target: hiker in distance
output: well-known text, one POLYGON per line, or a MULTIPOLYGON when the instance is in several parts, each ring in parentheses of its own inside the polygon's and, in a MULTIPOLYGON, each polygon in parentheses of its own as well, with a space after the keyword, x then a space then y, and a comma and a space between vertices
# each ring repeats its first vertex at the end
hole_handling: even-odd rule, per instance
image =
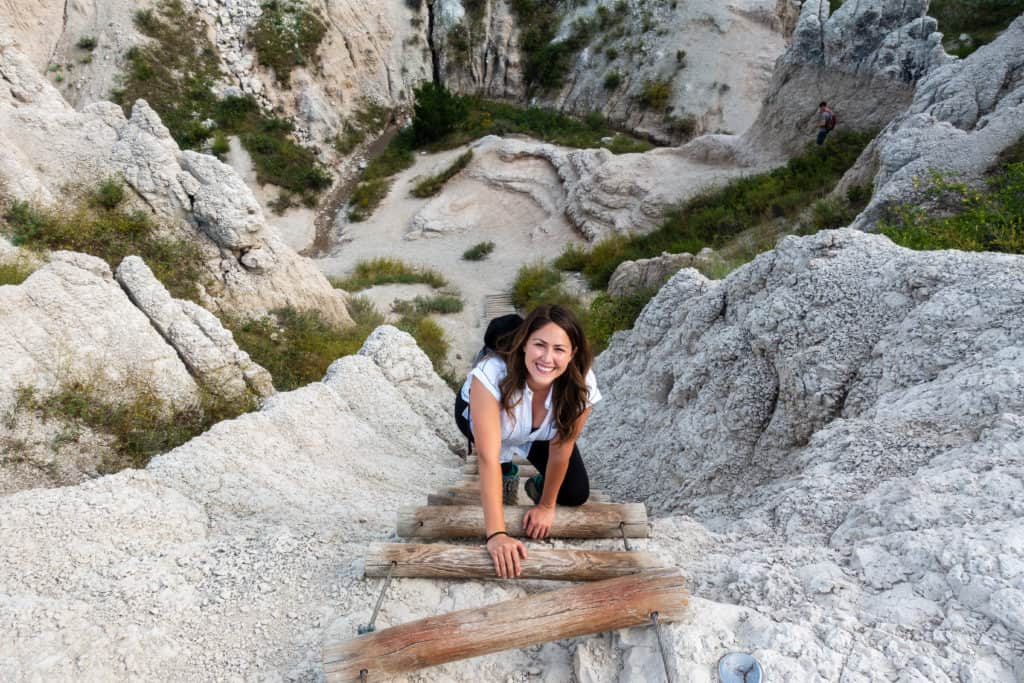
POLYGON ((520 560, 528 557, 524 544, 507 534, 502 505, 517 503, 520 475, 512 457, 525 452, 527 459, 539 472, 525 482, 525 491, 535 505, 525 514, 524 525, 527 536, 537 539, 547 538, 556 515, 556 505, 573 506, 583 505, 590 495, 589 479, 576 442, 594 404, 601 398, 591 366, 594 358, 579 322, 571 311, 558 305, 540 305, 520 321, 519 316, 506 316, 493 320, 488 327, 483 354, 470 373, 456 400, 456 420, 463 433, 474 443, 478 455, 481 498, 484 513, 486 545, 499 578, 511 578, 521 575, 520 560))
POLYGON ((827 136, 835 127, 837 120, 835 115, 831 108, 828 106, 826 101, 820 101, 816 119, 818 128, 817 139, 817 145, 823 145, 827 136))

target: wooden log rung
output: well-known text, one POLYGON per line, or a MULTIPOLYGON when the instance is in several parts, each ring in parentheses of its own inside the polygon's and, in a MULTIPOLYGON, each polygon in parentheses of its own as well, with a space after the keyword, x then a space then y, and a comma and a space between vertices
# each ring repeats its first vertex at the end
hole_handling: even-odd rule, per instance
MULTIPOLYGON (((550 532, 551 538, 618 538, 624 535, 628 538, 648 538, 651 532, 644 504, 589 503, 579 507, 557 507, 555 520, 550 532)), ((478 505, 427 506, 403 508, 399 511, 397 529, 399 536, 405 538, 459 538, 480 536, 484 529, 483 509, 478 505)), ((522 518, 531 506, 505 506, 503 515, 508 533, 513 536, 526 536, 522 518)))
MULTIPOLYGON (((364 577, 385 577, 390 571, 394 577, 464 578, 501 580, 496 576, 492 559, 481 541, 480 545, 466 546, 442 544, 373 544, 367 552, 364 568, 364 577)), ((647 570, 668 568, 651 552, 596 551, 569 549, 550 549, 529 547, 527 559, 521 560, 521 579, 535 579, 577 581, 593 581, 634 574, 647 570)))
MULTIPOLYGON (((480 489, 442 488, 427 497, 427 505, 480 505, 480 489)), ((584 505, 589 505, 593 503, 612 503, 611 497, 607 493, 595 488, 590 493, 590 497, 584 505)), ((519 492, 519 505, 530 507, 534 506, 524 492, 519 492)))
POLYGON ((687 609, 688 595, 679 569, 659 570, 578 585, 475 609, 468 609, 388 628, 343 642, 327 641, 323 649, 323 667, 326 681, 333 683, 355 683, 365 671, 366 681, 381 681, 391 676, 445 663, 496 652, 649 623, 650 615, 657 611, 659 622, 667 623, 681 619, 687 609))

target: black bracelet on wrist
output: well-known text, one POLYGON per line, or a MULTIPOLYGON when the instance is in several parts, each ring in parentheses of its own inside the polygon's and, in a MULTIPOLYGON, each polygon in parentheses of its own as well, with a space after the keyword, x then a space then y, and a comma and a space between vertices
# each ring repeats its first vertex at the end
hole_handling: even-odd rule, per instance
POLYGON ((491 539, 498 535, 502 535, 503 534, 507 536, 509 535, 506 531, 502 530, 503 531, 498 531, 494 532, 486 537, 485 543, 489 542, 491 539))

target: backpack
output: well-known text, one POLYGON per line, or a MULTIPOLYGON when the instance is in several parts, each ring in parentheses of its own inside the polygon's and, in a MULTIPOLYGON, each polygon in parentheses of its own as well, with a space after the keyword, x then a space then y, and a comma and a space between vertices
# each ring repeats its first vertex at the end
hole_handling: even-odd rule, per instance
POLYGON ((830 116, 826 124, 826 129, 830 131, 834 129, 837 124, 838 119, 835 113, 831 110, 827 110, 830 116))
POLYGON ((505 350, 524 319, 519 314, 509 314, 493 318, 488 325, 484 337, 484 345, 473 360, 474 366, 489 353, 505 350))

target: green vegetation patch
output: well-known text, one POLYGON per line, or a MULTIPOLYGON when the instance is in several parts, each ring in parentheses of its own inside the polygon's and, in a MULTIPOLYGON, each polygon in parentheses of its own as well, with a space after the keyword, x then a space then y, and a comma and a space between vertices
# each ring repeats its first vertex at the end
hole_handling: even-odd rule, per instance
POLYGON ((436 289, 446 286, 448 282, 441 273, 434 269, 408 265, 399 259, 383 257, 358 262, 352 274, 342 279, 332 279, 332 284, 336 287, 351 292, 359 291, 376 285, 393 283, 408 284, 427 284, 436 289))
POLYGON ((4 214, 4 231, 15 245, 37 250, 69 250, 87 253, 99 257, 115 269, 124 257, 133 254, 140 256, 173 296, 197 301, 203 262, 201 251, 191 242, 164 236, 148 214, 137 210, 126 210, 121 207, 124 197, 123 188, 117 180, 106 180, 94 191, 79 199, 76 205, 66 209, 50 209, 37 207, 22 201, 13 202, 4 214))
POLYGON ((0 286, 9 285, 18 285, 25 281, 34 269, 23 259, 11 259, 13 260, 0 261, 0 286))
POLYGON ((981 46, 990 42, 1018 16, 1024 13, 1024 0, 932 0, 929 6, 928 14, 938 20, 938 30, 944 34, 944 43, 952 48, 954 53, 961 57, 965 57, 981 46), (960 34, 967 34, 972 39, 966 44, 959 44, 960 34))
POLYGON ((136 99, 145 99, 160 116, 179 146, 185 149, 202 149, 212 137, 216 153, 225 153, 226 135, 237 135, 252 157, 260 182, 274 184, 301 196, 306 203, 313 203, 321 191, 330 185, 332 179, 312 151, 297 144, 291 136, 294 127, 287 120, 264 115, 252 97, 230 97, 219 100, 213 93, 213 86, 220 76, 219 60, 216 48, 207 37, 207 26, 197 14, 186 11, 180 0, 161 0, 156 9, 136 11, 134 20, 138 30, 152 40, 148 43, 130 48, 126 54, 127 63, 120 87, 112 95, 114 101, 121 105, 127 116, 136 99))
POLYGON ((447 294, 440 294, 428 297, 418 296, 411 300, 404 300, 396 301, 392 306, 393 311, 402 315, 452 314, 462 312, 464 304, 458 296, 447 294))
POLYGON ((412 194, 419 198, 426 198, 436 195, 448 181, 468 166, 473 157, 473 152, 470 150, 461 155, 447 168, 438 174, 424 178, 418 182, 412 190, 412 194))
POLYGON ((253 400, 226 401, 204 394, 200 403, 184 408, 178 408, 168 404, 155 390, 152 381, 132 380, 128 388, 133 398, 127 402, 115 403, 110 400, 111 389, 86 381, 67 382, 50 396, 40 396, 30 388, 20 389, 15 411, 34 411, 42 420, 60 419, 71 425, 84 426, 95 432, 113 437, 113 451, 104 459, 99 468, 101 474, 109 474, 128 468, 143 468, 153 456, 169 451, 200 434, 217 422, 235 417, 256 407, 253 400))
POLYGON ((668 211, 662 225, 652 233, 635 237, 615 236, 599 242, 586 254, 577 249, 568 251, 554 263, 560 268, 582 271, 592 288, 603 289, 617 266, 624 261, 656 256, 666 251, 672 253, 697 253, 704 247, 718 248, 749 227, 780 218, 792 218, 812 202, 824 196, 855 161, 873 135, 845 133, 831 140, 833 144, 820 147, 812 144, 801 154, 790 160, 786 165, 766 173, 736 179, 724 187, 708 191, 668 211))
MULTIPOLYGON (((936 173, 932 175, 927 190, 928 200, 940 208, 927 210, 915 205, 903 205, 892 210, 889 218, 882 223, 881 232, 900 245, 919 250, 956 249, 966 251, 984 251, 1014 253, 1024 253, 1024 160, 1012 161, 1009 155, 988 180, 986 189, 978 189, 936 173)), ((1024 144, 1018 143, 1017 147, 1024 151, 1024 144)))
POLYGON ((485 241, 476 244, 465 251, 462 256, 463 260, 474 261, 485 260, 494 250, 496 246, 493 241, 485 241))
POLYGON ((290 73, 294 68, 315 63, 317 50, 327 30, 327 25, 317 11, 300 2, 289 0, 271 0, 262 5, 262 13, 249 32, 249 39, 256 52, 260 64, 273 70, 276 80, 285 88, 290 87, 290 73))
POLYGON ((567 291, 563 274, 555 268, 542 262, 521 266, 513 287, 513 304, 521 311, 526 312, 541 304, 560 304, 574 311, 580 320, 589 341, 595 353, 599 353, 606 348, 613 333, 620 330, 630 329, 643 308, 656 291, 645 290, 626 297, 616 298, 601 292, 588 306, 578 297, 567 291))

